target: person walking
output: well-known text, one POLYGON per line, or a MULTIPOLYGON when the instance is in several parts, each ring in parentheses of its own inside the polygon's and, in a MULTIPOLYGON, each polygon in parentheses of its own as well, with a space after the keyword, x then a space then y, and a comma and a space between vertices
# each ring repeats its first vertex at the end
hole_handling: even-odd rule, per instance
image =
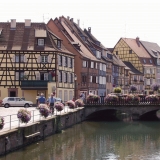
POLYGON ((40 98, 39 94, 39 92, 36 97, 36 105, 40 104, 38 102, 39 96, 40 98))
POLYGON ((38 99, 38 104, 45 104, 46 102, 46 98, 45 98, 43 93, 41 93, 40 97, 38 99))
POLYGON ((86 93, 82 92, 80 98, 84 103, 85 98, 85 94, 86 93))
POLYGON ((51 113, 54 114, 54 104, 56 100, 52 92, 48 100, 48 103, 51 113))

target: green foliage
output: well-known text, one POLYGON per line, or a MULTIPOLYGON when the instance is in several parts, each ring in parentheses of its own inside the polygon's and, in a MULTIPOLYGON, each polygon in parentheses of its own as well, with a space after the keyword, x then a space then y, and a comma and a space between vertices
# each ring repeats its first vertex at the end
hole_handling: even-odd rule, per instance
POLYGON ((115 89, 114 87, 114 93, 121 93, 121 91, 122 91, 120 87, 116 87, 115 89))

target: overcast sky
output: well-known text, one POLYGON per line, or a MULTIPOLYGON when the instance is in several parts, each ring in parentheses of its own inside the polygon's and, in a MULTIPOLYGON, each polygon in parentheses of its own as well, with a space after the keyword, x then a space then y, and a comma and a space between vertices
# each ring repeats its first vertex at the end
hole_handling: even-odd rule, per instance
POLYGON ((17 22, 22 22, 26 19, 31 19, 32 22, 47 22, 50 18, 54 19, 56 17, 62 16, 73 18, 75 23, 80 18, 80 26, 82 29, 86 28, 91 27, 91 31, 94 36, 106 47, 111 48, 116 44, 121 37, 132 38, 136 38, 137 36, 142 40, 156 43, 160 46, 160 0, 97 0, 99 1, 93 0, 59 0, 27 0, 25 3, 24 0, 20 0, 8 1, 0 0, 0 7, 1 5, 0 14, 0 21, 8 22, 12 19, 16 19, 17 22))

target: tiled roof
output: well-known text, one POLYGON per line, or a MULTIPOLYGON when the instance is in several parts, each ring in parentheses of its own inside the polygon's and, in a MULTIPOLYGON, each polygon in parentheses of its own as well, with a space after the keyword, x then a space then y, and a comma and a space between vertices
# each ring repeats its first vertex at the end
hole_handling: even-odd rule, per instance
POLYGON ((139 74, 143 75, 143 73, 142 73, 135 68, 130 62, 124 61, 123 62, 129 69, 130 67, 131 72, 134 74, 139 74))
POLYGON ((141 43, 146 49, 150 54, 152 56, 156 58, 156 56, 157 58, 160 53, 160 48, 157 43, 150 42, 144 41, 142 41, 140 40, 141 43), (157 54, 158 55, 155 54, 156 52, 157 54))
MULTIPOLYGON (((75 29, 72 25, 70 21, 71 20, 69 20, 62 16, 60 19, 61 19, 61 23, 62 25, 71 37, 73 40, 73 42, 74 42, 80 45, 80 50, 82 51, 79 51, 80 54, 85 57, 92 60, 99 61, 101 60, 99 60, 93 55, 92 54, 89 50, 78 37, 79 36, 75 31, 75 29)), ((70 41, 71 42, 72 44, 72 41, 70 41)))
POLYGON ((33 50, 38 51, 57 51, 66 52, 70 54, 71 54, 70 52, 66 50, 66 49, 62 44, 62 46, 61 50, 58 49, 54 41, 51 36, 52 33, 51 32, 47 27, 45 23, 31 23, 31 26, 29 27, 25 27, 25 23, 21 22, 16 22, 16 28, 12 29, 11 27, 11 23, 7 22, 6 23, 0 22, 0 28, 2 28, 2 30, 0 38, 0 50, 20 50, 24 51, 28 50, 33 51, 33 50), (46 31, 45 44, 44 46, 39 46, 37 45, 37 41, 35 36, 35 32, 38 30, 44 30, 46 31))
POLYGON ((147 58, 151 58, 151 56, 149 54, 144 48, 140 42, 138 44, 136 40, 137 39, 127 38, 122 38, 129 46, 137 55, 138 57, 147 58))

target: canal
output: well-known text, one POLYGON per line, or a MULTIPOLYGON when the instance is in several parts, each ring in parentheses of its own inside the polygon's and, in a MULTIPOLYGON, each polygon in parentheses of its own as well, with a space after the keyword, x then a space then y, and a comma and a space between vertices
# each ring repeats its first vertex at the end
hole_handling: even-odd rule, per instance
POLYGON ((13 152, 6 155, 7 156, 0 157, 0 160, 130 160, 160 160, 160 121, 135 121, 137 122, 129 121, 125 122, 119 121, 91 121, 85 121, 65 130, 58 134, 48 137, 44 140, 28 146, 24 148, 13 152))

